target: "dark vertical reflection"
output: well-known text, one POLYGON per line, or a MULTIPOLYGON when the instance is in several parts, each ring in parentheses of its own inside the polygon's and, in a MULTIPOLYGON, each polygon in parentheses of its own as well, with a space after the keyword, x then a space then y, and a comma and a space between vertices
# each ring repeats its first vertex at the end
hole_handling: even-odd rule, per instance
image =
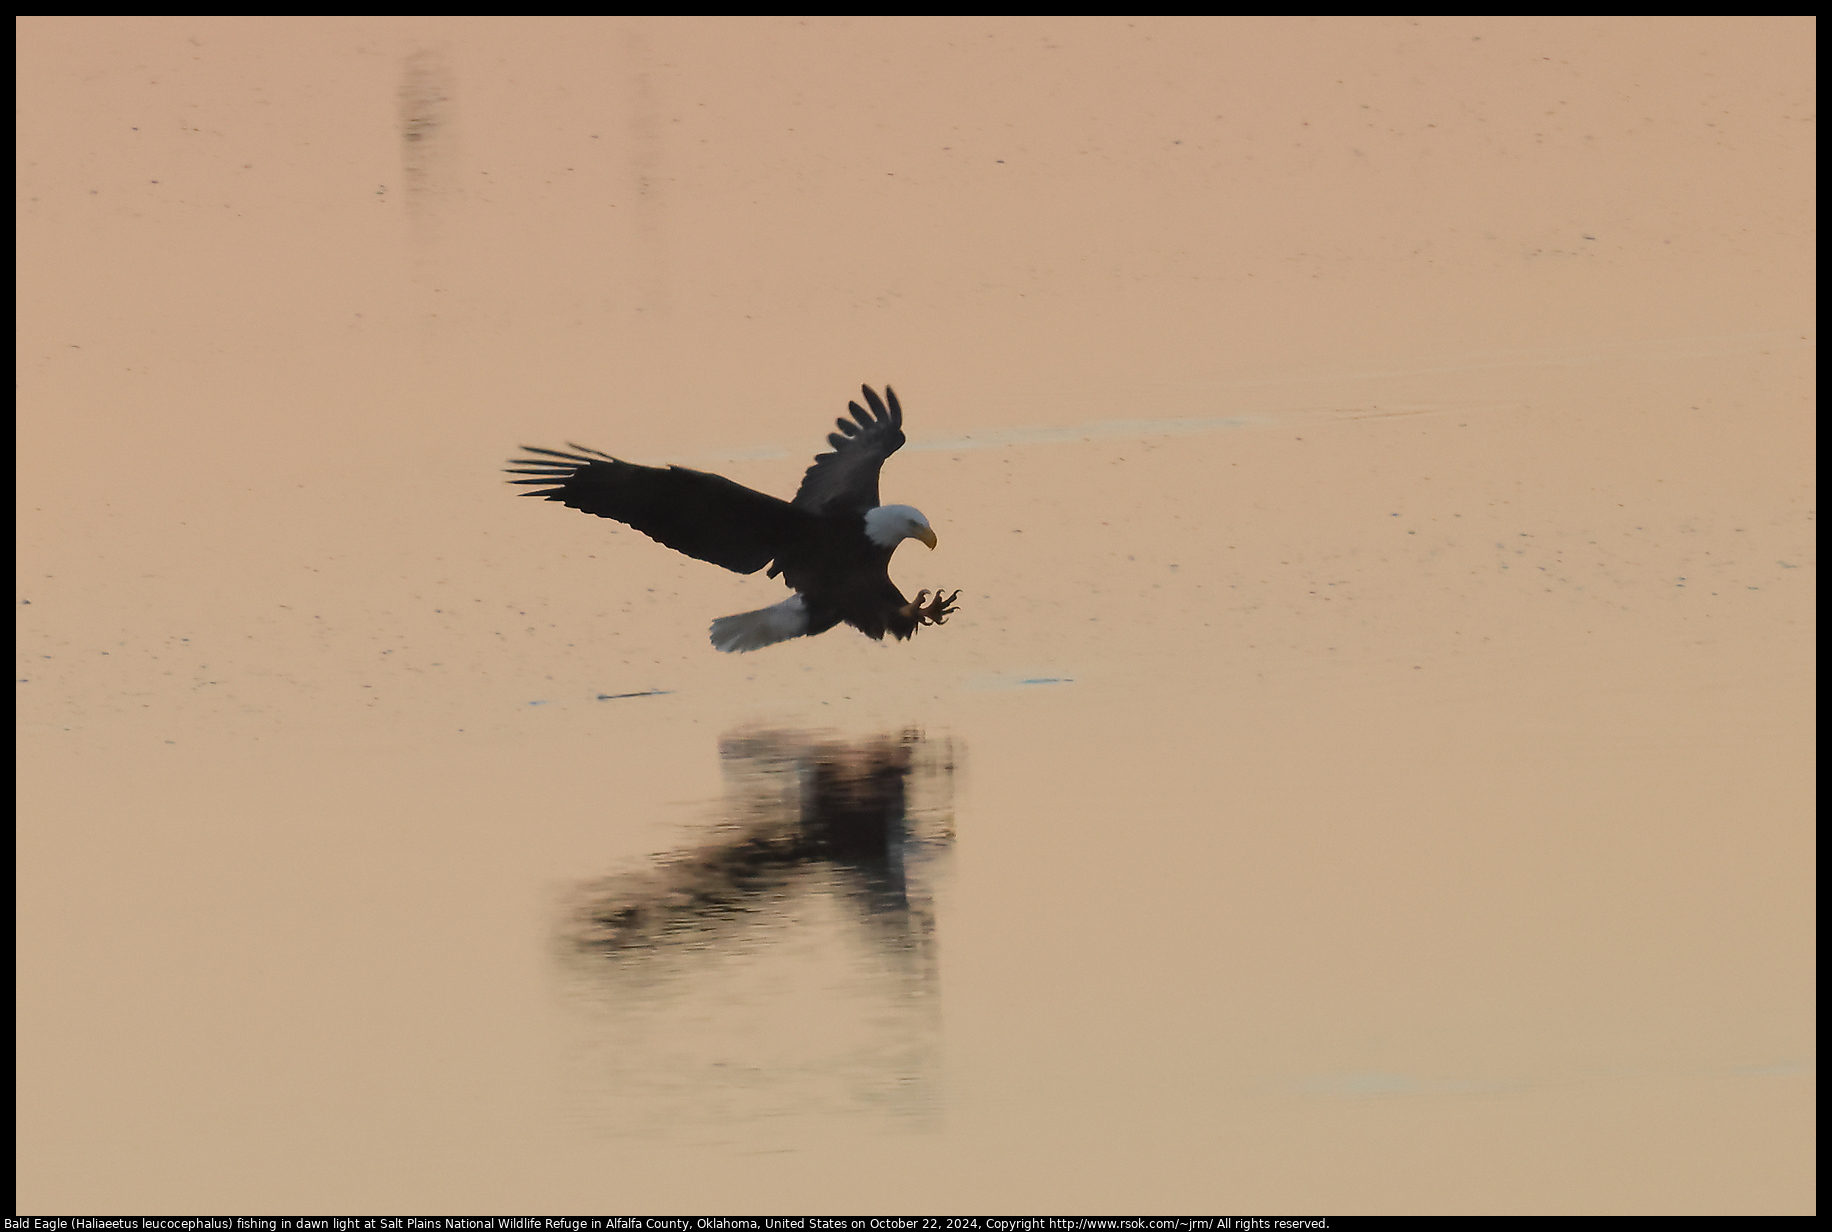
POLYGON ((933 883, 952 838, 953 742, 907 731, 849 740, 788 731, 745 729, 721 740, 728 795, 706 840, 656 858, 648 868, 584 886, 568 916, 568 964, 601 1011, 587 1045, 588 1078, 618 1131, 651 1132, 669 1126, 722 1124, 728 1137, 748 1118, 873 1108, 923 1120, 936 1104, 939 1012, 933 883))

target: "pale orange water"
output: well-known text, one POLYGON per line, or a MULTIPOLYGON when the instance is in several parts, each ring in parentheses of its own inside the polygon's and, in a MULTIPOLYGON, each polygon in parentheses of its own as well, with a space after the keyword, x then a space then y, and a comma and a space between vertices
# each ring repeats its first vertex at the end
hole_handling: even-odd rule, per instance
POLYGON ((20 24, 19 1208, 22 1212, 467 1211, 1807 1212, 1812 1201, 1813 25, 1797 19, 751 20, 49 18, 20 24), (785 495, 860 381, 898 386, 912 443, 885 468, 885 498, 921 506, 941 539, 894 562, 904 588, 963 587, 960 617, 891 648, 844 630, 736 658, 709 649, 706 623, 782 595, 557 506, 513 499, 497 468, 516 445, 576 441, 638 460, 682 460, 785 495), (891 768, 909 823, 867 857, 795 848, 819 766, 891 768), (592 919, 649 927, 594 947, 592 919))

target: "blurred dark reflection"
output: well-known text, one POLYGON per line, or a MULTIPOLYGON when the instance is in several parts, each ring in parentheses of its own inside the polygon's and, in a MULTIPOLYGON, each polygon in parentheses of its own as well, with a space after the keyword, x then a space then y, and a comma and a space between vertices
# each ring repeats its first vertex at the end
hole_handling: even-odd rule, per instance
POLYGON ((891 953, 924 948, 934 928, 928 902, 911 900, 910 861, 931 859, 953 840, 947 808, 954 765, 950 741, 931 746, 915 731, 854 741, 821 739, 794 732, 750 730, 728 735, 720 744, 729 785, 726 820, 708 842, 660 857, 651 871, 597 882, 587 891, 574 938, 580 946, 609 958, 639 960, 660 948, 740 944, 751 929, 781 916, 784 898, 823 884, 842 893, 878 946, 891 953), (912 777, 919 779, 921 815, 911 814, 912 777))
POLYGON ((953 743, 907 731, 850 739, 771 729, 743 729, 720 741, 728 792, 706 839, 657 857, 648 868, 584 885, 568 912, 566 947, 572 967, 604 1010, 598 1064, 604 1098, 617 1104, 618 1126, 715 1119, 874 1106, 908 1115, 930 1106, 939 1043, 938 968, 933 886, 952 839, 953 743))

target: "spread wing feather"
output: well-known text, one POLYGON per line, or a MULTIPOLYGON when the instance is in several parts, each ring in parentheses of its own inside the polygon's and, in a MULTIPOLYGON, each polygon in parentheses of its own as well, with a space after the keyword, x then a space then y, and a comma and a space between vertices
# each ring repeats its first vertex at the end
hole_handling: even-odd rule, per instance
POLYGON ((542 487, 525 495, 552 500, 588 513, 622 522, 676 551, 739 573, 754 573, 808 534, 808 511, 713 474, 677 466, 653 467, 631 464, 572 443, 573 453, 523 446, 532 456, 513 460, 508 473, 526 476, 511 482, 542 487))
POLYGON ((848 404, 852 419, 837 419, 837 430, 826 438, 834 451, 818 455, 808 470, 793 501, 794 506, 815 513, 852 511, 863 512, 879 505, 879 472, 884 461, 905 443, 900 405, 894 392, 887 385, 883 401, 869 386, 861 388, 869 411, 855 402, 848 404))

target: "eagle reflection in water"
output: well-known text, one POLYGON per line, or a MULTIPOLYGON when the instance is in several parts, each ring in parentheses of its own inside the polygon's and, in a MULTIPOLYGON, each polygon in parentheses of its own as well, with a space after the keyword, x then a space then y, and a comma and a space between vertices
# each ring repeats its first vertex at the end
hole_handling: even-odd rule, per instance
POLYGON ((656 858, 648 868, 582 886, 568 915, 567 950, 604 1009, 600 1079, 621 1126, 654 1131, 658 1123, 872 1108, 903 1115, 927 1112, 940 1044, 933 884, 952 841, 953 742, 906 731, 852 740, 769 729, 744 729, 720 741, 728 787, 722 823, 707 840, 656 858))

